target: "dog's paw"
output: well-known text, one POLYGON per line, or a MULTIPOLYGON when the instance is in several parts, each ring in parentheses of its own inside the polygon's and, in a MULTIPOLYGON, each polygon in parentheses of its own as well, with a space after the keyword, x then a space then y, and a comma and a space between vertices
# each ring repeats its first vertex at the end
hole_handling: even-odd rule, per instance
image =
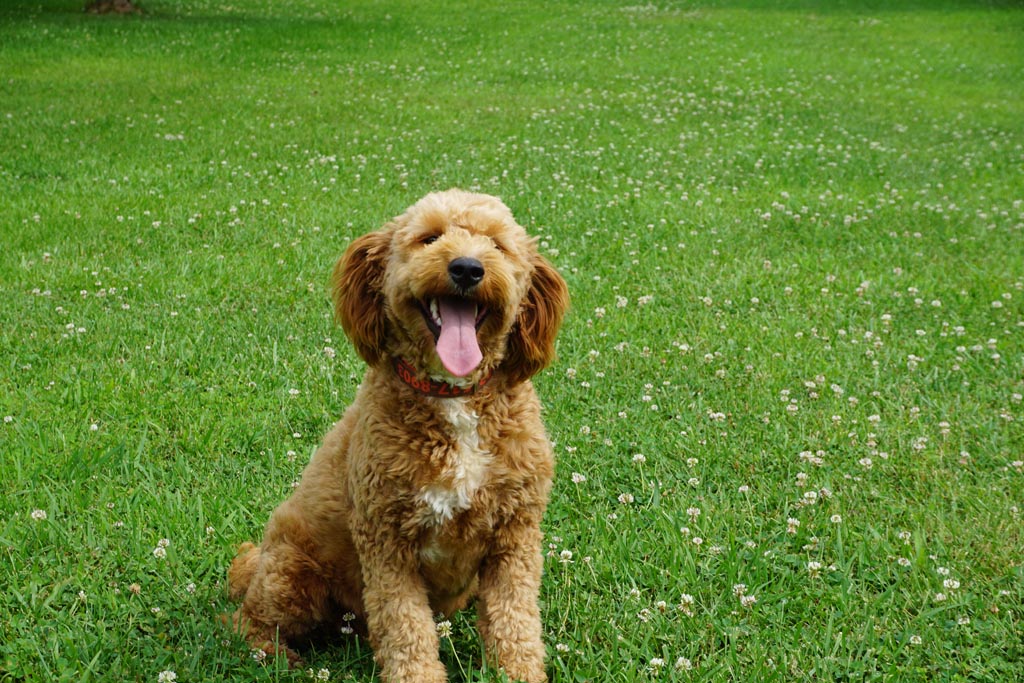
POLYGON ((289 669, 298 669, 304 666, 304 661, 299 654, 284 643, 280 641, 276 642, 269 640, 265 640, 254 651, 254 656, 261 659, 263 656, 280 657, 286 657, 289 669), (265 655, 259 655, 260 651, 265 655))
POLYGON ((521 681, 525 683, 547 683, 548 679, 543 664, 539 665, 522 667, 508 666, 502 667, 510 681, 521 681))
POLYGON ((381 677, 382 683, 448 683, 448 672, 441 662, 437 661, 418 665, 408 663, 402 666, 388 667, 382 671, 381 677))

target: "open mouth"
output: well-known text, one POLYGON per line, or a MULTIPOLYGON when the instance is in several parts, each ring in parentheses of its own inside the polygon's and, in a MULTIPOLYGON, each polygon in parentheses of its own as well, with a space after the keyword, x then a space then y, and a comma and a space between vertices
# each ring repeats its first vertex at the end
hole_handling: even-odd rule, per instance
POLYGON ((442 314, 442 302, 444 302, 444 308, 448 315, 446 316, 451 323, 464 325, 468 320, 472 320, 472 326, 474 330, 478 330, 489 313, 488 309, 471 300, 454 297, 429 298, 426 302, 418 302, 420 308, 428 327, 437 341, 443 331, 445 318, 442 314))
POLYGON ((435 340, 436 351, 446 370, 456 377, 463 377, 473 372, 482 360, 482 354, 475 334, 488 315, 488 309, 473 300, 459 297, 443 296, 418 302, 422 315, 435 340))

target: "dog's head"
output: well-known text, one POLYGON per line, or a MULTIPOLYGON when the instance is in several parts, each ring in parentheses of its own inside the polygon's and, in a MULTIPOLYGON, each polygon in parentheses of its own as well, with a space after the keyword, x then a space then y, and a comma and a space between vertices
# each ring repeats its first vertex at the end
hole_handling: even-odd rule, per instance
POLYGON ((499 369, 513 382, 525 380, 550 363, 554 356, 555 337, 568 305, 568 291, 561 275, 538 253, 536 244, 514 220, 508 208, 496 197, 453 190, 428 195, 378 231, 356 238, 336 265, 333 277, 333 295, 337 317, 359 353, 372 367, 402 357, 431 376, 471 379, 499 369))

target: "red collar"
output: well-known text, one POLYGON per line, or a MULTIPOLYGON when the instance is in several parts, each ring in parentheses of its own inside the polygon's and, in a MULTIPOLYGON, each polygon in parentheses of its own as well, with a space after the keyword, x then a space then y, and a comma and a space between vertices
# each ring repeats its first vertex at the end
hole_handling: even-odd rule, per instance
POLYGON ((472 395, 478 387, 484 387, 491 378, 493 373, 489 373, 478 381, 475 385, 461 386, 429 379, 423 380, 417 377, 415 369, 406 360, 395 357, 392 362, 397 375, 401 381, 420 393, 428 396, 448 398, 461 397, 472 395))

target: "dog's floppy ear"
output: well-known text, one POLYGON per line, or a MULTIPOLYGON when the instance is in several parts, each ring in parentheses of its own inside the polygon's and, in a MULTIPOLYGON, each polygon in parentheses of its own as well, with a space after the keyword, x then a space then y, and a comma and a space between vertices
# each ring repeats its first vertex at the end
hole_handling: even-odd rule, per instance
POLYGON ((531 278, 531 285, 521 306, 507 343, 505 358, 502 367, 514 383, 523 381, 534 375, 553 361, 555 356, 555 339, 563 318, 569 306, 569 296, 566 284, 561 276, 548 261, 537 253, 530 258, 534 268, 531 278))
POLYGON ((359 354, 370 366, 375 365, 384 359, 387 321, 384 310, 385 302, 383 290, 384 271, 390 250, 391 231, 381 230, 361 236, 353 241, 335 266, 331 280, 336 317, 359 354))

